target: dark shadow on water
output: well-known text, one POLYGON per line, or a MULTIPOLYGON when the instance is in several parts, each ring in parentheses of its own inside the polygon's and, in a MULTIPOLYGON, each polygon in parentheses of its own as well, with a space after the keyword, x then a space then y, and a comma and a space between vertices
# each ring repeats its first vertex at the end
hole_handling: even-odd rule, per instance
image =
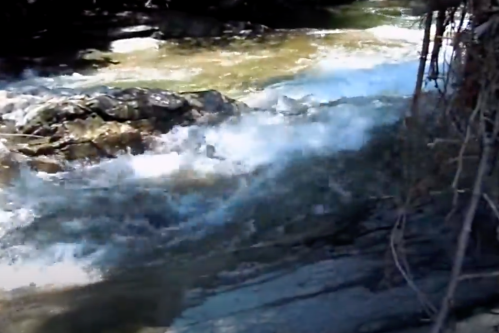
POLYGON ((163 39, 177 39, 186 53, 201 48, 228 48, 240 39, 250 39, 267 47, 267 31, 262 28, 262 24, 273 29, 303 29, 312 28, 321 29, 368 28, 396 20, 401 14, 399 9, 406 4, 403 0, 397 0, 387 8, 380 8, 376 2, 347 0, 315 1, 308 2, 293 0, 288 2, 255 0, 228 6, 214 1, 201 4, 197 2, 174 0, 154 8, 146 8, 140 1, 112 1, 101 4, 94 1, 81 0, 70 4, 61 0, 38 0, 34 4, 15 7, 11 4, 0 5, 0 37, 3 46, 0 50, 0 77, 18 77, 27 69, 36 69, 39 75, 46 76, 89 71, 112 64, 113 60, 106 56, 112 40, 135 37, 153 37, 163 39), (184 42, 183 37, 192 37, 184 42))

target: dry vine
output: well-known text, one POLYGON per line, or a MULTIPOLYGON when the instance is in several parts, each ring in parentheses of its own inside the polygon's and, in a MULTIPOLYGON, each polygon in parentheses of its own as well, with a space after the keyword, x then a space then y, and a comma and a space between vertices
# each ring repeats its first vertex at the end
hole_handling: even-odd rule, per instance
MULTIPOLYGON (((463 264, 477 207, 480 201, 484 200, 490 208, 494 216, 499 220, 499 210, 485 187, 485 179, 492 175, 498 153, 499 123, 499 114, 496 110, 499 101, 499 9, 492 6, 491 0, 471 0, 454 3, 448 8, 437 7, 438 0, 429 0, 425 16, 425 29, 419 67, 410 118, 406 123, 415 124, 421 123, 419 107, 427 61, 429 56, 429 70, 426 78, 427 82, 432 81, 439 92, 439 107, 444 109, 440 121, 446 126, 451 138, 436 138, 426 147, 435 148, 437 142, 443 144, 459 142, 460 147, 455 158, 451 159, 456 163, 455 175, 450 186, 454 194, 453 207, 447 217, 448 221, 458 209, 459 194, 465 192, 460 187, 463 177, 474 178, 471 198, 466 208, 454 258, 448 287, 439 309, 435 308, 428 299, 417 287, 410 275, 408 266, 403 253, 403 232, 407 217, 407 206, 416 181, 412 172, 407 180, 410 185, 403 210, 392 231, 390 246, 396 266, 408 284, 415 292, 427 314, 435 320, 430 333, 441 333, 444 329, 453 303, 454 295, 460 281, 479 278, 499 276, 499 271, 462 274, 463 264), (470 146, 479 147, 480 153, 474 175, 465 174, 464 167, 466 163, 476 163, 476 159, 469 159, 465 156, 470 146), (442 52, 445 41, 451 41, 453 49, 450 62, 442 62, 442 52), (435 25, 433 39, 430 31, 433 21, 435 25), (467 27, 464 23, 466 16, 470 19, 467 27), (433 47, 430 54, 430 44, 433 40, 433 47), (438 11, 434 22, 434 10, 438 11), (445 34, 450 34, 452 38, 446 38, 445 34)), ((415 127, 406 126, 408 141, 411 142, 418 134, 415 127)), ((414 153, 414 147, 411 143, 410 154, 414 153)))

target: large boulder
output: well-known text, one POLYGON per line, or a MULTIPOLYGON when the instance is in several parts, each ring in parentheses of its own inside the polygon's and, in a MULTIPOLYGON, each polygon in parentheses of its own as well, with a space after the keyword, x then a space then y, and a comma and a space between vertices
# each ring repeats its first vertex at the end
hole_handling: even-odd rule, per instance
MULTIPOLYGON (((48 157, 58 160, 69 161, 82 160, 97 161, 103 158, 112 158, 121 153, 141 154, 147 149, 152 137, 159 134, 166 133, 175 126, 186 126, 194 124, 213 124, 231 116, 238 115, 248 108, 245 104, 238 102, 212 90, 195 92, 176 93, 171 91, 155 89, 129 88, 127 89, 110 89, 107 93, 54 98, 37 102, 26 109, 21 120, 14 121, 9 112, 3 115, 8 141, 6 145, 10 150, 32 158, 48 157)), ((44 164, 31 162, 35 166, 44 164)))

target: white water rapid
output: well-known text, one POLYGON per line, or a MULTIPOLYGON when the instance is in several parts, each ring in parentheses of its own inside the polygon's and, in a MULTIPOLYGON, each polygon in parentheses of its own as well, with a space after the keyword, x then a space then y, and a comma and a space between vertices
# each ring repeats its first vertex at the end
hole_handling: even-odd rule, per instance
MULTIPOLYGON (((122 249, 131 246, 147 246, 150 237, 159 238, 178 227, 189 226, 202 230, 205 225, 229 223, 235 219, 235 214, 258 198, 264 200, 270 188, 277 192, 282 184, 270 182, 288 165, 314 156, 332 154, 339 150, 356 150, 369 140, 369 130, 378 125, 393 123, 402 115, 382 101, 372 97, 365 102, 318 108, 319 103, 332 101, 342 97, 409 96, 413 91, 422 31, 392 26, 382 26, 364 31, 382 41, 397 42, 397 46, 383 46, 363 47, 353 51, 337 47, 320 49, 317 62, 300 75, 244 96, 243 100, 251 106, 269 110, 246 114, 239 120, 205 128, 178 128, 163 136, 164 147, 179 146, 174 152, 161 148, 140 156, 125 156, 90 167, 80 167, 75 171, 50 176, 25 170, 12 188, 3 189, 0 215, 0 288, 10 290, 32 284, 39 286, 60 286, 84 284, 99 278, 99 266, 120 256, 122 249), (202 185, 197 189, 168 190, 179 182, 179 173, 192 178, 207 179, 252 174, 252 178, 238 178, 221 190, 202 185), (210 159, 198 151, 208 144, 214 146, 221 159, 210 159)), ((114 80, 102 73, 91 76, 76 75, 52 78, 28 77, 21 81, 2 84, 1 89, 16 91, 39 89, 61 93, 114 80)), ((181 80, 187 76, 195 76, 199 71, 186 68, 173 73, 169 79, 181 80)), ((126 74, 144 80, 142 71, 138 70, 126 74)), ((18 109, 10 117, 21 119, 24 109, 18 109)), ((312 209, 309 202, 302 202, 303 209, 312 209)), ((327 34, 329 31, 315 31, 314 34, 327 34)))

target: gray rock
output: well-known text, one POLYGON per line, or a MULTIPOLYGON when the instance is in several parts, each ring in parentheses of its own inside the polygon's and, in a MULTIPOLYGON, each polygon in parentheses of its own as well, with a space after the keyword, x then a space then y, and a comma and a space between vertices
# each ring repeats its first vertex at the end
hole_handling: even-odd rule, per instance
MULTIPOLYGON (((220 288, 200 305, 187 309, 174 323, 169 332, 270 332, 311 332, 361 333, 406 332, 428 332, 428 318, 415 293, 403 280, 394 265, 388 247, 389 230, 382 226, 387 222, 366 221, 361 224, 369 229, 354 242, 359 245, 343 253, 338 246, 334 248, 336 253, 340 252, 345 254, 299 266, 250 279, 229 288, 220 288), (373 243, 367 240, 375 234, 377 241, 373 243)), ((445 246, 443 240, 452 238, 439 223, 439 218, 430 218, 426 215, 415 218, 406 232, 406 251, 414 280, 418 288, 437 308, 445 291, 449 275, 450 259, 443 254, 445 246)), ((496 289, 497 282, 493 279, 462 281, 455 295, 455 308, 470 312, 490 303, 491 298, 499 299, 496 289)), ((483 327, 497 325, 499 319, 488 313, 483 314, 483 309, 471 317, 457 321, 458 332, 482 332, 483 327)), ((464 269, 474 269, 470 266, 464 269)))

